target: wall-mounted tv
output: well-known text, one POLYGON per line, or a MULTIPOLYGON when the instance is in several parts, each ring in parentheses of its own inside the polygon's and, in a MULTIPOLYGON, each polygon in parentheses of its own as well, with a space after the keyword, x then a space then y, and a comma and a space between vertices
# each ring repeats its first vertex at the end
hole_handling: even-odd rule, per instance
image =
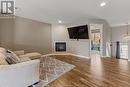
POLYGON ((89 39, 88 26, 89 25, 84 25, 80 26, 72 27, 68 28, 68 31, 70 39, 89 39))

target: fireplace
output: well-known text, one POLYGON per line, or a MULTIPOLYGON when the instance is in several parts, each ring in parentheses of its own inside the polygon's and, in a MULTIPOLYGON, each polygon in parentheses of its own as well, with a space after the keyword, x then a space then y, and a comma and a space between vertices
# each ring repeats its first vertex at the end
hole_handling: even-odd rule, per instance
POLYGON ((55 42, 55 51, 58 52, 66 52, 66 42, 55 42))

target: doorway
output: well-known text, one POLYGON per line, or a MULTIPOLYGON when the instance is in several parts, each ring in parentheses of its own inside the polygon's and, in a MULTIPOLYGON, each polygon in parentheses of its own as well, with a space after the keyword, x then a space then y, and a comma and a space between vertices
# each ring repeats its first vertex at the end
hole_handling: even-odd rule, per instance
POLYGON ((101 24, 90 24, 90 39, 91 37, 90 46, 90 53, 91 57, 93 55, 98 55, 102 56, 102 37, 103 33, 102 35, 103 25, 101 24))

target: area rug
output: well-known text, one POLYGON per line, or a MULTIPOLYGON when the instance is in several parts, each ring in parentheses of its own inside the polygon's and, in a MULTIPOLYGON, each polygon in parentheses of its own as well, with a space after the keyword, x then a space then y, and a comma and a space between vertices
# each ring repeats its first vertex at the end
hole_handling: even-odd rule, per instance
POLYGON ((66 73, 67 72, 68 72, 74 68, 75 66, 71 64, 69 64, 65 62, 63 62, 52 57, 50 57, 46 56, 46 57, 41 58, 40 71, 40 79, 41 79, 40 83, 37 84, 36 87, 43 87, 48 86, 48 84, 55 80, 66 73))

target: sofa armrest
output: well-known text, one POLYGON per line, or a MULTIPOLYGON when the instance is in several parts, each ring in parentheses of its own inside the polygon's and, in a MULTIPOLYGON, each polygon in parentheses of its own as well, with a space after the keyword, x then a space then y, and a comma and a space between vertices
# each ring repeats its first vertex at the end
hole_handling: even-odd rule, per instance
POLYGON ((17 51, 13 51, 16 55, 21 56, 19 55, 24 55, 25 54, 24 50, 21 50, 17 51))
POLYGON ((40 60, 32 60, 30 61, 29 61, 17 64, 11 65, 0 65, 0 87, 27 87, 37 82, 39 82, 39 70, 40 60))

